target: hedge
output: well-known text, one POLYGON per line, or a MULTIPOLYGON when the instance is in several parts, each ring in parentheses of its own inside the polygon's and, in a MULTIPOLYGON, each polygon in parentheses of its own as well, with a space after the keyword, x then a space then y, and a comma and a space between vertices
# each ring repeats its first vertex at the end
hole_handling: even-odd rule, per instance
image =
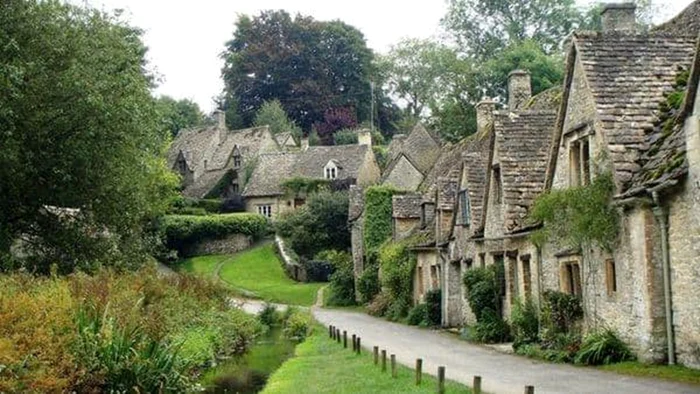
POLYGON ((252 237, 256 239, 262 237, 268 231, 268 222, 266 218, 257 214, 243 213, 199 216, 189 215, 166 215, 161 218, 159 224, 159 229, 164 239, 165 245, 170 249, 174 249, 180 252, 203 240, 222 238, 234 234, 240 234, 252 237))

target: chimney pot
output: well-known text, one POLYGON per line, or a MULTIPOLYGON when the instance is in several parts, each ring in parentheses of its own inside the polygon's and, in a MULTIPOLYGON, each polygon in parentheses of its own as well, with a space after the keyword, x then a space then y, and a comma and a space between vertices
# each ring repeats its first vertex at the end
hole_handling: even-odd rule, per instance
POLYGON ((625 32, 630 33, 636 31, 636 18, 635 16, 636 4, 629 2, 623 3, 609 3, 604 5, 600 15, 601 15, 602 32, 625 32))
POLYGON ((511 111, 522 109, 532 96, 531 85, 531 80, 530 73, 527 71, 518 69, 510 72, 508 78, 508 92, 509 96, 508 101, 508 106, 511 111))
POLYGON ((217 122, 217 127, 220 129, 226 129, 226 124, 225 111, 221 110, 216 110, 215 113, 214 112, 217 122))
POLYGON ((368 130, 365 129, 358 131, 358 145, 366 145, 371 147, 372 145, 371 132, 368 130))
POLYGON ((493 123, 495 107, 496 103, 488 97, 484 97, 480 102, 476 104, 477 128, 477 133, 481 135, 487 133, 493 123))

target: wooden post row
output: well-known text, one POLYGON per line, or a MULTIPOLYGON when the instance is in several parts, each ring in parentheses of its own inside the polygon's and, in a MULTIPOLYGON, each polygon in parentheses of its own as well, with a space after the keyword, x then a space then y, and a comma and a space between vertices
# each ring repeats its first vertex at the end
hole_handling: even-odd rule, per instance
POLYGON ((444 394, 445 392, 445 367, 443 366, 439 366, 438 369, 438 386, 437 390, 438 394, 444 394))
POLYGON ((423 360, 419 358, 416 360, 415 375, 416 385, 420 385, 421 384, 422 376, 422 366, 423 360))
POLYGON ((374 358, 374 364, 377 365, 378 365, 379 361, 379 348, 378 346, 374 346, 373 348, 374 358))
POLYGON ((473 388, 472 390, 474 394, 481 394, 481 382, 482 380, 481 376, 474 376, 473 381, 473 388))
POLYGON ((391 370, 392 378, 396 378, 397 377, 396 358, 395 354, 391 354, 390 358, 391 360, 391 370))

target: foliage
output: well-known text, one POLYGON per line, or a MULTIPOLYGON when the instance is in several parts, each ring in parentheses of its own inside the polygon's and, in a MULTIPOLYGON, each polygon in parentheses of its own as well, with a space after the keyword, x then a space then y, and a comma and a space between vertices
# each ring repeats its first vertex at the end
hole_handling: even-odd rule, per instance
POLYGON ((170 131, 170 135, 174 138, 182 130, 202 125, 204 122, 204 116, 199 107, 198 104, 189 99, 183 99, 177 100, 166 95, 164 95, 156 99, 156 104, 165 127, 170 131))
POLYGON ((387 312, 387 316, 392 320, 398 320, 406 315, 412 304, 413 278, 416 262, 416 257, 411 253, 409 248, 416 243, 416 239, 408 238, 398 242, 387 242, 379 249, 378 260, 381 272, 381 287, 383 292, 389 297, 390 301, 387 312))
POLYGON ((440 289, 434 289, 426 292, 425 297, 427 308, 427 323, 431 326, 441 326, 442 322, 442 293, 440 289))
POLYGON ((212 189, 208 191, 204 198, 207 199, 216 199, 221 198, 227 196, 230 192, 229 190, 233 182, 238 176, 238 171, 233 169, 228 169, 223 175, 212 189))
POLYGON ((601 366, 601 369, 606 371, 633 376, 661 379, 680 382, 694 384, 700 384, 700 375, 696 369, 680 365, 659 365, 637 362, 628 361, 615 364, 601 366))
POLYGON ((428 307, 424 302, 415 306, 409 310, 407 318, 407 324, 414 326, 429 326, 428 311, 428 307))
POLYGON ((284 327, 283 331, 286 338, 299 342, 303 341, 308 336, 312 334, 313 330, 313 319, 310 312, 289 307, 287 316, 285 318, 284 327))
POLYGON ((332 108, 352 108, 361 121, 369 118, 369 101, 361 99, 370 97, 369 78, 373 54, 367 46, 363 34, 355 28, 338 20, 329 22, 319 21, 307 16, 298 15, 294 18, 282 10, 274 11, 270 10, 253 17, 244 15, 238 18, 233 37, 226 45, 226 49, 222 56, 225 63, 222 73, 225 85, 224 101, 234 101, 244 124, 251 125, 255 114, 265 101, 279 100, 287 114, 308 133, 314 123, 322 121, 326 111, 332 108))
POLYGON ((170 213, 179 214, 187 214, 182 211, 189 208, 201 210, 205 212, 205 214, 212 213, 224 213, 223 201, 216 199, 196 199, 179 196, 174 199, 170 213))
POLYGON ((388 155, 388 151, 387 147, 374 145, 372 147, 376 162, 382 172, 386 168, 389 159, 388 155))
POLYGON ((309 196, 305 205, 281 217, 276 224, 277 233, 289 241, 289 246, 302 258, 311 258, 321 251, 326 250, 348 250, 350 246, 350 233, 348 227, 348 196, 346 192, 334 192, 322 191, 309 196))
MULTIPOLYGON (((250 296, 257 297, 270 302, 307 306, 313 305, 319 288, 324 285, 319 283, 299 283, 289 278, 283 268, 283 264, 275 253, 273 245, 266 244, 229 256, 222 256, 223 260, 219 274, 224 283, 235 289, 246 292, 250 296)), ((203 256, 192 259, 196 261, 207 256, 203 256)))
POLYGON ((590 185, 559 190, 552 190, 540 196, 536 200, 530 213, 530 217, 533 222, 540 222, 544 225, 533 238, 534 242, 541 244, 550 240, 567 247, 578 249, 584 247, 599 246, 607 250, 612 250, 617 241, 618 237, 620 215, 617 209, 611 203, 615 188, 611 173, 597 175, 590 185))
POLYGON ((65 277, 35 277, 28 274, 0 275, 0 286, 3 290, 0 299, 0 350, 0 392, 93 392, 134 390, 144 392, 192 390, 197 369, 217 359, 245 352, 260 328, 255 319, 229 305, 230 293, 218 284, 186 275, 175 278, 159 276, 155 269, 145 269, 119 274, 102 269, 94 275, 76 274, 65 277))
POLYGON ((357 289, 360 296, 360 303, 365 304, 370 303, 381 290, 379 278, 379 268, 377 262, 369 263, 372 259, 368 257, 368 264, 366 265, 364 270, 358 279, 357 283, 358 289, 357 289))
POLYGON ((572 341, 565 340, 562 345, 562 336, 572 335, 578 337, 578 333, 575 330, 575 324, 584 317, 580 299, 578 297, 561 292, 549 290, 545 290, 542 296, 543 302, 541 316, 541 339, 545 347, 559 349, 566 347, 571 348, 572 341))
POLYGON ((358 143, 358 135, 356 130, 350 129, 340 129, 334 133, 334 139, 335 145, 354 145, 358 143))
POLYGON ((472 336, 474 340, 487 343, 503 341, 509 339, 509 328, 507 324, 501 316, 501 299, 500 288, 497 279, 501 273, 499 272, 502 268, 496 265, 492 265, 484 268, 479 267, 470 269, 466 272, 463 279, 467 292, 467 298, 471 309, 477 320, 472 336))
POLYGON ((0 158, 0 255, 7 255, 11 243, 21 234, 32 239, 32 248, 40 259, 28 262, 27 270, 48 273, 50 263, 58 262, 61 273, 103 265, 130 267, 145 254, 147 246, 142 237, 144 224, 166 210, 168 198, 174 195, 177 179, 167 168, 163 156, 170 133, 163 126, 155 100, 151 96, 152 76, 146 73, 145 47, 140 38, 141 33, 117 17, 55 1, 3 1, 0 24, 0 59, 0 158), (76 217, 73 225, 63 226, 55 215, 45 214, 45 206, 79 208, 83 214, 76 217), (110 233, 111 237, 85 235, 110 233))
POLYGON ((265 303, 263 309, 256 315, 260 323, 268 327, 272 327, 274 325, 278 323, 279 317, 277 311, 277 307, 273 304, 269 303, 265 303))
POLYGON ((180 252, 185 252, 194 245, 204 240, 221 238, 234 234, 241 234, 258 239, 266 233, 268 225, 267 219, 260 215, 245 213, 237 213, 233 214, 227 214, 200 216, 176 215, 164 215, 159 222, 159 230, 164 238, 165 245, 170 249, 174 249, 180 252))
POLYGON ((514 339, 513 347, 516 349, 524 344, 537 343, 539 340, 539 317, 537 309, 532 300, 528 299, 524 302, 518 301, 513 305, 510 322, 514 339))
POLYGON ((616 333, 609 329, 603 331, 590 333, 585 337, 577 354, 575 360, 576 363, 590 365, 601 365, 633 360, 633 356, 627 345, 617 337, 616 333))
POLYGON ((331 262, 336 271, 331 275, 329 288, 327 288, 330 292, 328 299, 329 304, 335 306, 349 306, 355 304, 355 287, 354 266, 352 257, 349 253, 345 252, 330 251, 325 253, 327 260, 331 262))
POLYGON ((334 142, 334 133, 339 130, 346 129, 353 129, 357 127, 357 119, 353 110, 346 107, 330 108, 324 112, 323 121, 317 122, 314 125, 314 129, 318 134, 321 145, 332 145, 334 142))
POLYGON ((377 250, 392 234, 392 197, 399 191, 387 186, 371 186, 365 192, 365 209, 364 232, 364 245, 367 255, 377 250))
POLYGON ((306 274, 306 282, 329 282, 331 275, 335 272, 335 267, 329 261, 325 260, 317 260, 319 259, 309 260, 301 258, 299 263, 303 268, 306 274))
POLYGON ((297 196, 301 196, 328 190, 330 187, 330 180, 322 179, 299 177, 298 176, 286 180, 282 183, 282 187, 289 193, 291 193, 297 196))
POLYGON ((391 302, 391 298, 388 294, 384 292, 380 292, 375 296, 367 306, 367 313, 373 316, 385 316, 387 312, 391 302))
POLYGON ((289 119, 279 100, 275 99, 270 101, 265 101, 258 110, 252 125, 259 126, 269 126, 272 134, 274 135, 285 132, 289 132, 297 138, 301 136, 301 131, 294 121, 289 119))

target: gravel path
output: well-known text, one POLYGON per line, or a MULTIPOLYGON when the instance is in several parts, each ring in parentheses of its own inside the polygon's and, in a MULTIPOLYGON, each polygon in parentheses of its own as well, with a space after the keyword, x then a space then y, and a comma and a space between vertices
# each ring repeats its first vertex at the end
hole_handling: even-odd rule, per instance
POLYGON ((370 349, 376 345, 394 355, 401 364, 414 368, 416 358, 423 358, 423 370, 435 375, 439 365, 446 366, 446 378, 470 385, 474 375, 482 375, 482 387, 484 391, 492 393, 523 393, 524 385, 535 385, 535 393, 632 393, 636 394, 651 393, 700 393, 700 387, 658 380, 626 376, 589 368, 543 363, 521 357, 502 354, 491 349, 461 341, 447 334, 389 322, 360 313, 313 308, 314 317, 326 326, 331 324, 351 334, 356 334, 362 338, 363 347, 370 349))

